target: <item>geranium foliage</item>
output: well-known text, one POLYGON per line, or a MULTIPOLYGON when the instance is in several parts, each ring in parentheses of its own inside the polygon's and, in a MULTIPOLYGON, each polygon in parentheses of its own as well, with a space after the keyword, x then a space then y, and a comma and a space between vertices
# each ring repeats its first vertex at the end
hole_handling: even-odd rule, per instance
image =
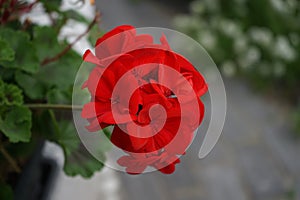
MULTIPOLYGON (((71 105, 72 88, 76 73, 82 61, 81 56, 70 47, 72 47, 66 40, 59 40, 59 35, 63 26, 71 19, 83 23, 87 23, 94 34, 100 34, 96 18, 92 22, 79 14, 74 10, 61 11, 61 0, 49 1, 35 1, 31 4, 24 1, 10 0, 0 0, 0 150, 0 175, 3 187, 1 185, 0 199, 11 199, 11 189, 4 190, 9 187, 4 181, 9 181, 10 174, 17 173, 21 173, 23 165, 29 157, 37 142, 42 139, 53 141, 62 147, 65 155, 65 164, 64 169, 66 174, 74 176, 79 174, 84 177, 88 177, 92 176, 94 172, 101 169, 103 165, 91 156, 87 154, 78 137, 70 117, 62 117, 61 111, 55 107, 47 106, 61 104, 71 105), (44 15, 49 16, 51 20, 50 25, 41 25, 31 22, 30 18, 21 18, 24 13, 32 12, 36 5, 43 7, 45 11, 44 15), (84 158, 85 162, 81 162, 84 158)), ((85 33, 88 35, 89 28, 85 33)))

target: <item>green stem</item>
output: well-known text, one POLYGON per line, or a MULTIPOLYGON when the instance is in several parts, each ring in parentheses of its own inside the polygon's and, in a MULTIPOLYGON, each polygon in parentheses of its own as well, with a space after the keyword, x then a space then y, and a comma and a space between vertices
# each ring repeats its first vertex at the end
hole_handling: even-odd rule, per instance
POLYGON ((0 151, 12 167, 13 168, 15 172, 19 173, 21 172, 21 168, 19 167, 17 163, 14 159, 7 151, 2 145, 1 143, 0 145, 0 151))
POLYGON ((64 110, 82 110, 82 106, 78 105, 59 104, 26 104, 24 105, 31 109, 47 109, 64 110))
POLYGON ((47 58, 44 59, 41 64, 43 66, 56 61, 66 54, 74 45, 76 43, 83 37, 90 32, 94 25, 98 23, 100 19, 100 15, 101 16, 99 12, 96 12, 95 16, 93 20, 88 26, 86 30, 81 34, 71 43, 64 49, 59 53, 53 57, 47 58))

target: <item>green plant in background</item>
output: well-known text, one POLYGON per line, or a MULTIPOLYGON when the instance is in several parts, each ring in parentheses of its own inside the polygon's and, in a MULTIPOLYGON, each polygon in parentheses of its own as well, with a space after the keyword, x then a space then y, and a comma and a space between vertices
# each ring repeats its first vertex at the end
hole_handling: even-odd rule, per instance
POLYGON ((37 143, 41 140, 49 140, 55 142, 63 148, 65 157, 64 170, 66 174, 74 176, 78 174, 84 177, 91 177, 95 171, 100 170, 104 165, 89 154, 80 142, 73 124, 70 120, 72 89, 76 73, 82 61, 81 56, 71 48, 82 37, 90 34, 90 40, 95 42, 95 38, 99 37, 100 31, 96 24, 99 20, 99 13, 91 22, 73 10, 60 10, 61 0, 46 1, 42 0, 31 3, 14 0, 0 0, 0 182, 1 186, 0 193, 0 199, 7 199, 12 196, 11 189, 8 184, 11 175, 21 173, 23 165, 29 158, 37 143), (58 39, 61 29, 70 19, 87 24, 87 29, 71 43, 58 39), (30 18, 20 20, 23 13, 30 12, 36 5, 44 8, 45 14, 51 21, 50 25, 43 26, 32 23, 30 18), (60 110, 69 110, 64 112, 60 110))
POLYGON ((297 137, 299 137, 300 139, 300 105, 298 105, 298 106, 295 110, 293 114, 293 117, 294 127, 297 133, 297 137))
POLYGON ((178 16, 175 20, 175 24, 179 30, 185 32, 201 43, 210 54, 225 76, 242 75, 251 80, 256 87, 262 89, 270 89, 287 97, 295 104, 299 103, 300 97, 300 39, 300 2, 296 0, 230 0, 226 1, 218 0, 195 0, 190 5, 190 14, 178 16))

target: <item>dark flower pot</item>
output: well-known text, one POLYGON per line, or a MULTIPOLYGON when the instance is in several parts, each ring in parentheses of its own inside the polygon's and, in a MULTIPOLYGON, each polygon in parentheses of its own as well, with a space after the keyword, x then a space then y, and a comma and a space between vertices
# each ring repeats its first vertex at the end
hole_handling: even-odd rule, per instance
POLYGON ((45 142, 41 142, 38 146, 35 152, 29 161, 24 168, 16 186, 14 192, 14 200, 47 200, 51 191, 53 188, 58 172, 58 162, 51 158, 47 158, 43 156, 42 151, 45 142))

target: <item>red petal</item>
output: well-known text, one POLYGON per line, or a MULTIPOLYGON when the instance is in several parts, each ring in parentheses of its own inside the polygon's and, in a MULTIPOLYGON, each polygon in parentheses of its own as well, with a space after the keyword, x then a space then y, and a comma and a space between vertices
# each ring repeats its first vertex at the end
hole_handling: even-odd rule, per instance
POLYGON ((165 174, 172 174, 175 170, 175 164, 170 164, 164 167, 159 169, 159 171, 160 171, 165 174))
POLYGON ((86 51, 83 56, 83 60, 87 62, 94 63, 92 64, 102 65, 102 63, 90 50, 86 50, 86 51))
POLYGON ((119 33, 130 30, 134 29, 136 28, 130 25, 122 25, 117 27, 116 27, 112 30, 103 35, 102 37, 98 39, 95 45, 96 46, 98 45, 107 39, 119 33))
POLYGON ((115 125, 111 136, 111 142, 116 146, 126 151, 133 152, 133 148, 131 144, 131 142, 129 138, 129 135, 121 130, 118 125, 115 125))
POLYGON ((160 39, 161 44, 168 50, 172 50, 171 49, 168 42, 166 37, 165 34, 162 34, 161 38, 160 39))
POLYGON ((104 114, 105 112, 109 112, 111 111, 111 107, 110 102, 92 102, 85 104, 82 110, 81 115, 84 118, 91 118, 104 114))
POLYGON ((125 53, 124 49, 132 42, 135 36, 135 31, 134 27, 130 26, 120 26, 107 33, 96 42, 95 50, 96 54, 97 57, 101 59, 112 56, 112 55, 125 53))
POLYGON ((117 163, 122 166, 126 166, 130 165, 133 159, 131 156, 123 156, 117 160, 117 163))

